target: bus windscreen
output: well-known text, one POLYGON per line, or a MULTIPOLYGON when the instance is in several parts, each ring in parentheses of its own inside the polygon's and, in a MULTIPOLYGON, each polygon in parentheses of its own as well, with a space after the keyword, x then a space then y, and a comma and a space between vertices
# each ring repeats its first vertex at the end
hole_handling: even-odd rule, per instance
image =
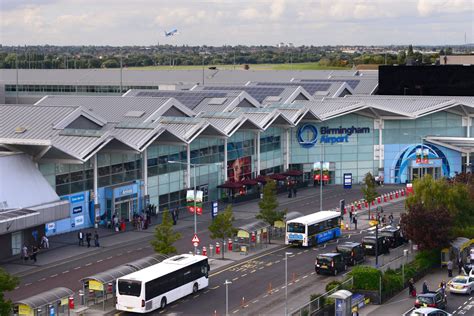
POLYGON ((287 232, 294 233, 305 233, 305 225, 300 223, 288 223, 287 232))
POLYGON ((139 297, 141 293, 141 283, 140 281, 126 280, 119 280, 118 283, 118 290, 120 295, 125 295, 139 297))

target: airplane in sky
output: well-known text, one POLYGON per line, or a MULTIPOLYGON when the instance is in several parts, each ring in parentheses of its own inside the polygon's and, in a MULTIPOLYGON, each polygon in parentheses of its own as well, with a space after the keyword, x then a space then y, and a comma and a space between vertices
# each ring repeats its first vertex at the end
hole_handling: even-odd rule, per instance
POLYGON ((171 30, 167 32, 168 31, 164 31, 165 35, 165 37, 170 37, 175 35, 178 34, 178 30, 175 28, 171 29, 171 30))

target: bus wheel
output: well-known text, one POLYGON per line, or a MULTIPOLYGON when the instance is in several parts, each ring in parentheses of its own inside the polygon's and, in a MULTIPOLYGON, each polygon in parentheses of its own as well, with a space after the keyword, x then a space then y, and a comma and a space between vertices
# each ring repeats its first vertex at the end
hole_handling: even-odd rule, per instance
POLYGON ((196 283, 194 283, 193 288, 193 293, 197 293, 198 291, 198 284, 196 283))
POLYGON ((167 302, 166 297, 163 297, 161 301, 160 308, 163 309, 166 307, 167 302))

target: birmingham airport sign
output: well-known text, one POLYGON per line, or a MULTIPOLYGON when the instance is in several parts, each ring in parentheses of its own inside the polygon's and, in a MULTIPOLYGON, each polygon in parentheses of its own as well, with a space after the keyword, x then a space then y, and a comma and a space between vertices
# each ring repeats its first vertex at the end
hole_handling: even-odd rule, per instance
POLYGON ((315 125, 311 124, 304 124, 297 129, 296 136, 299 144, 304 148, 310 148, 314 146, 318 141, 318 135, 319 137, 319 143, 331 144, 344 143, 349 142, 349 137, 354 134, 361 134, 370 133, 370 127, 357 127, 353 126, 349 127, 344 127, 340 126, 335 128, 325 127, 323 126, 318 129, 315 125))

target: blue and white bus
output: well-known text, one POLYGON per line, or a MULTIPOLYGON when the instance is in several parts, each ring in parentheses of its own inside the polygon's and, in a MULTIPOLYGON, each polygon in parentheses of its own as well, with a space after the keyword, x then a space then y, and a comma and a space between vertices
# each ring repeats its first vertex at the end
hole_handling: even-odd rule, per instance
POLYGON ((285 243, 287 244, 302 246, 306 247, 316 245, 341 236, 341 229, 340 227, 341 223, 340 212, 332 211, 322 211, 290 220, 286 222, 286 228, 285 243))
POLYGON ((198 255, 182 254, 167 259, 162 262, 122 277, 118 278, 117 282, 116 301, 116 310, 125 311, 136 313, 148 313, 159 308, 163 309, 166 305, 187 295, 194 293, 209 286, 209 266, 207 257, 198 255))

